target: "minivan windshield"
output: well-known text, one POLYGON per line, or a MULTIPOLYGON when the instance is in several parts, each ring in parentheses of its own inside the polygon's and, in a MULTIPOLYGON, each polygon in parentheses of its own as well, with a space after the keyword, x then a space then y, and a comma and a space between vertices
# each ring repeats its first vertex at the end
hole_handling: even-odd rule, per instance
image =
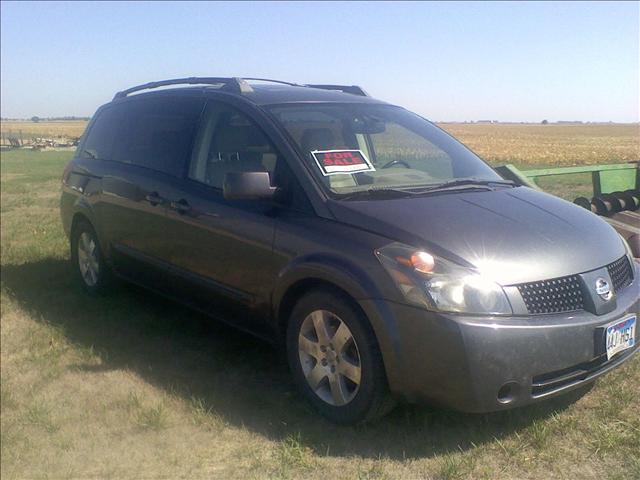
POLYGON ((502 182, 502 178, 470 150, 439 128, 417 115, 399 107, 375 104, 313 104, 280 105, 268 107, 297 144, 312 170, 322 185, 334 195, 351 199, 360 192, 379 190, 411 193, 449 183, 456 180, 471 179, 480 182, 502 182))

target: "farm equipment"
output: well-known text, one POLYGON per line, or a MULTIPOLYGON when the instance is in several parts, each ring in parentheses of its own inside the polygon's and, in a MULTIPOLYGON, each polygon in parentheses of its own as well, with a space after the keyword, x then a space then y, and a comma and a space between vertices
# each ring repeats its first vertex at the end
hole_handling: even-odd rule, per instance
POLYGON ((627 240, 635 257, 640 259, 640 166, 637 161, 624 164, 601 165, 574 167, 567 167, 527 170, 520 170, 512 165, 505 165, 496 168, 502 176, 515 182, 536 189, 540 189, 536 182, 537 178, 585 173, 591 173, 592 185, 592 198, 578 197, 574 199, 574 203, 603 217, 627 240))
POLYGON ((33 139, 31 144, 33 148, 39 149, 46 148, 64 148, 76 146, 78 145, 78 138, 64 137, 54 137, 50 138, 37 138, 33 139))
POLYGON ((13 136, 4 137, 4 134, 2 144, 4 148, 14 149, 23 148, 35 150, 63 148, 69 148, 77 146, 79 142, 79 137, 69 137, 65 136, 55 137, 36 137, 24 139, 13 136))

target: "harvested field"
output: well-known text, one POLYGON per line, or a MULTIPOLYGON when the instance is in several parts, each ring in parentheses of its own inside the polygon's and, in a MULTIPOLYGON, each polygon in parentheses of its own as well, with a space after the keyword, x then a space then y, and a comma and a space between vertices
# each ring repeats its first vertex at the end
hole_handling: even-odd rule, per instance
POLYGON ((87 121, 42 121, 38 122, 24 121, 1 121, 0 133, 5 136, 18 136, 22 135, 24 139, 35 137, 80 137, 87 125, 87 121))
MULTIPOLYGON (((483 158, 494 165, 512 163, 522 167, 555 166, 606 163, 619 163, 640 159, 640 124, 478 124, 444 123, 440 126, 463 142, 483 158)), ((85 129, 87 122, 79 121, 32 122, 28 121, 2 121, 0 132, 5 135, 18 135, 21 131, 24 138, 37 137, 79 137, 85 129)))
POLYGON ((622 163, 640 159, 640 125, 636 124, 454 124, 440 124, 440 126, 463 142, 483 158, 493 165, 512 163, 524 168, 532 168, 542 166, 561 166, 606 163, 622 163))

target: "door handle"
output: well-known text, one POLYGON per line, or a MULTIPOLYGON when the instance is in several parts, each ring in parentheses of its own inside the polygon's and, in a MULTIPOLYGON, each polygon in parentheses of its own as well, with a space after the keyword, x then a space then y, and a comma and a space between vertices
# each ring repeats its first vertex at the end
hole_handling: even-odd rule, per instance
POLYGON ((151 192, 145 196, 145 199, 153 206, 155 206, 161 204, 166 200, 157 193, 158 192, 151 192))
POLYGON ((185 214, 191 210, 191 207, 189 203, 185 199, 181 199, 177 201, 172 201, 170 204, 170 208, 176 211, 181 214, 185 214))

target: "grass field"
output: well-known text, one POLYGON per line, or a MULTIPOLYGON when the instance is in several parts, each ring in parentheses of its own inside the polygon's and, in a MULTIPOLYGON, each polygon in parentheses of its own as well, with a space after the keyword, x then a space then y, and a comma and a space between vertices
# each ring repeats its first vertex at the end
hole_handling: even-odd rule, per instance
POLYGON ((338 427, 319 419, 296 394, 280 355, 267 345, 211 321, 196 313, 125 284, 106 297, 89 298, 74 283, 58 212, 59 179, 70 152, 3 151, 1 158, 1 397, 1 475, 3 480, 41 478, 213 478, 486 479, 619 479, 640 478, 640 356, 609 375, 590 390, 583 390, 538 406, 490 415, 468 415, 422 406, 402 406, 374 426, 338 427))

